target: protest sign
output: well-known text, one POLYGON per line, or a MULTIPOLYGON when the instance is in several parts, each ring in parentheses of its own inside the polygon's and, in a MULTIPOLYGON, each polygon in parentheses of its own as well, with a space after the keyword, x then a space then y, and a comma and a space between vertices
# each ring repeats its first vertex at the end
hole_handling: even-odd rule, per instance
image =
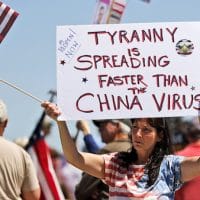
POLYGON ((200 42, 199 38, 200 32, 200 22, 168 22, 164 23, 152 23, 89 25, 57 26, 57 82, 58 104, 61 109, 62 114, 61 119, 69 120, 84 119, 96 119, 150 117, 166 117, 179 116, 198 115, 199 111, 200 93, 200 81, 199 77, 200 57, 200 42))

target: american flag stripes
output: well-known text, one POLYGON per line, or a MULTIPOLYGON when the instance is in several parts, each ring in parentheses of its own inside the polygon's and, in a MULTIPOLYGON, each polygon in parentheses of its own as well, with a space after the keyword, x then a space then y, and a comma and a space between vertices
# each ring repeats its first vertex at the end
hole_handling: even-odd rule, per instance
POLYGON ((111 5, 110 10, 107 21, 108 24, 115 24, 120 23, 122 16, 126 7, 126 0, 113 0, 111 5))
POLYGON ((0 43, 1 43, 10 29, 16 19, 19 14, 8 6, 1 2, 0 3, 0 43))
POLYGON ((52 161, 50 155, 49 149, 42 134, 41 133, 41 126, 45 116, 45 113, 43 113, 32 135, 29 140, 29 142, 26 148, 26 149, 29 153, 30 154, 34 164, 35 165, 38 177, 41 188, 41 192, 42 194, 40 199, 43 200, 63 200, 65 199, 60 186, 57 179, 55 172, 53 168, 52 161))

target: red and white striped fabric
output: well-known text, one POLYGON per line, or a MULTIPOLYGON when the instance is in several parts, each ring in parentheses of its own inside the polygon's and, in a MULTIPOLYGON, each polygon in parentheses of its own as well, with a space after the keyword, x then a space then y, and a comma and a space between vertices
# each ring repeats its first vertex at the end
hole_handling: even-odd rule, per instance
POLYGON ((44 136, 41 131, 41 127, 45 116, 45 112, 43 112, 41 117, 36 126, 32 134, 26 147, 25 148, 29 153, 31 157, 36 168, 37 174, 39 181, 41 189, 41 196, 40 200, 63 200, 65 199, 63 194, 54 169, 53 166, 48 145, 46 144, 44 136))
POLYGON ((121 19, 126 7, 126 0, 113 0, 111 5, 110 10, 107 21, 108 24, 115 24, 120 23, 121 19))
MULTIPOLYGON (((128 167, 130 168, 122 167, 120 162, 117 158, 117 153, 112 153, 108 155, 104 155, 105 165, 105 175, 104 180, 109 186, 109 199, 124 200, 124 199, 143 200, 149 195, 153 195, 149 192, 145 190, 141 190, 138 186, 137 182, 143 177, 145 169, 144 170, 144 165, 132 165, 128 167)), ((149 198, 149 200, 152 199, 158 199, 156 198, 149 198)))
POLYGON ((0 3, 0 43, 1 43, 10 29, 16 19, 19 14, 8 6, 1 2, 0 3))
POLYGON ((62 192, 55 173, 50 155, 49 149, 44 139, 45 138, 40 138, 31 146, 28 149, 29 154, 30 154, 36 168, 36 169, 38 176, 39 181, 41 188, 42 195, 40 199, 43 200, 63 200, 65 199, 62 192))

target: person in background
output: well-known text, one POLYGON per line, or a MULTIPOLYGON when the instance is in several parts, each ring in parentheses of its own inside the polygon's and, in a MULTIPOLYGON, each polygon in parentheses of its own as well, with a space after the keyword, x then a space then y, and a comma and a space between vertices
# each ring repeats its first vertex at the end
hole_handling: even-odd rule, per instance
POLYGON ((100 154, 102 155, 78 151, 70 135, 69 130, 65 121, 58 121, 57 117, 61 114, 59 109, 55 104, 45 101, 41 105, 45 110, 45 112, 57 122, 62 146, 66 159, 73 165, 91 175, 103 180, 109 187, 109 199, 127 200, 130 199, 144 200, 161 199, 169 200, 174 199, 175 191, 181 187, 182 183, 189 181, 200 175, 200 157, 185 157, 172 154, 171 149, 172 148, 168 126, 165 118, 144 118, 132 119, 131 141, 132 147, 130 151, 126 152, 117 152, 109 154, 100 154))
MULTIPOLYGON (((130 131, 131 121, 127 119, 120 119, 114 120, 111 119, 107 120, 93 120, 94 125, 96 125, 102 138, 102 142, 106 144, 103 148, 99 148, 90 132, 90 128, 87 122, 83 120, 77 122, 77 128, 83 132, 84 136, 84 140, 87 148, 89 152, 101 154, 106 153, 116 152, 123 151, 128 151, 131 147, 129 135, 130 131)), ((99 199, 99 200, 108 198, 108 186, 99 179, 92 176, 86 173, 84 173, 80 182, 76 187, 75 193, 77 200, 86 200, 99 199)))
MULTIPOLYGON (((196 127, 188 132, 186 135, 189 143, 185 148, 177 152, 176 151, 176 155, 179 155, 187 157, 196 156, 200 156, 200 129, 197 128, 199 127, 196 127)), ((200 189, 199 191, 200 185, 200 176, 196 178, 183 184, 183 187, 179 190, 177 191, 175 196, 175 200, 199 200, 200 198, 200 189)), ((194 125, 193 127, 195 127, 194 125)))
POLYGON ((173 149, 174 151, 178 151, 184 148, 188 143, 186 136, 187 132, 189 131, 191 126, 192 126, 191 122, 183 120, 183 118, 177 117, 171 119, 174 119, 174 126, 173 130, 169 130, 171 131, 171 135, 172 139, 173 149))
POLYGON ((90 127, 87 121, 83 120, 78 120, 80 121, 77 121, 76 125, 77 129, 81 131, 83 134, 83 138, 87 151, 91 153, 97 153, 100 149, 99 145, 96 142, 93 136, 90 131, 90 127))
POLYGON ((40 200, 40 188, 35 169, 31 159, 29 155, 25 150, 14 143, 5 139, 3 136, 8 122, 8 118, 6 106, 4 102, 0 99, 0 199, 4 200, 11 199, 16 199, 21 200, 19 199, 30 200, 40 200))
POLYGON ((130 140, 129 135, 130 131, 131 121, 127 119, 120 119, 114 120, 110 119, 108 120, 93 120, 94 125, 97 127, 99 132, 101 136, 102 142, 106 144, 103 148, 100 148, 96 142, 93 136, 90 132, 90 128, 88 122, 83 120, 78 121, 77 124, 77 128, 82 132, 84 136, 83 138, 88 152, 93 153, 101 153, 108 152, 125 151, 130 148, 130 140))

